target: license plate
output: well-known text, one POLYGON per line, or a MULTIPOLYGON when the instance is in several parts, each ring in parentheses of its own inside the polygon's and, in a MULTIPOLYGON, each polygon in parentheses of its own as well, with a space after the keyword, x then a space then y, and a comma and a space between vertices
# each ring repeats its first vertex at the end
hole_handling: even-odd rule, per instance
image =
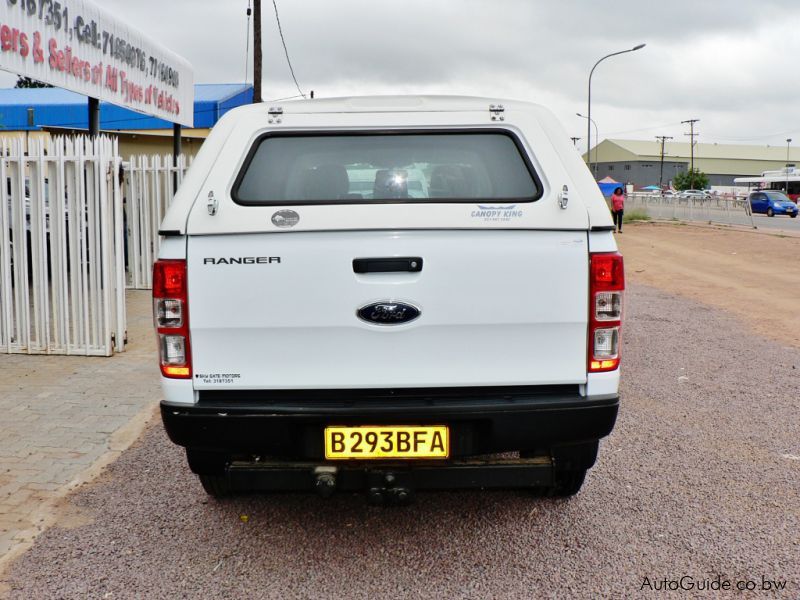
POLYGON ((449 455, 449 428, 445 426, 361 426, 355 427, 331 426, 325 428, 325 459, 334 460, 361 459, 446 459, 449 455))

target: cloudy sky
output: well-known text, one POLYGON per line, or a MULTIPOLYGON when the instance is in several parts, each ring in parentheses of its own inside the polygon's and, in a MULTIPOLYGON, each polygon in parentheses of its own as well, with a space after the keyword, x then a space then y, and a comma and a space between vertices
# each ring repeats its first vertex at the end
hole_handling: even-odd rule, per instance
MULTIPOLYGON (((788 136, 800 141, 800 1, 789 0, 439 0, 278 0, 281 20, 295 72, 302 89, 323 96, 399 93, 469 94, 522 99, 542 103, 555 112, 570 135, 586 137, 586 122, 574 113, 585 112, 588 74, 595 61, 606 54, 646 42, 645 49, 607 60, 594 72, 592 113, 602 137, 650 139, 657 135, 670 135, 683 142, 688 128, 679 121, 697 117, 701 142, 783 145, 788 136)), ((197 82, 239 82, 245 79, 246 0, 97 0, 105 8, 191 61, 197 82)), ((263 0, 264 64, 264 98, 271 99, 296 95, 279 39, 271 0, 263 0)), ((0 83, 13 84, 14 77, 4 75, 0 83)))

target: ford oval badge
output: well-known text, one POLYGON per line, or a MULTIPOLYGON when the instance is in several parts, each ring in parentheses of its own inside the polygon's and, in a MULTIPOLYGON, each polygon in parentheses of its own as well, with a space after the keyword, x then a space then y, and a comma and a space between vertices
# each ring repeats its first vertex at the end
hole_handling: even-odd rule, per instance
POLYGON ((401 302, 390 302, 378 302, 367 305, 361 308, 357 312, 357 316, 362 320, 366 322, 378 325, 397 325, 407 323, 419 317, 421 313, 419 309, 412 305, 401 302))

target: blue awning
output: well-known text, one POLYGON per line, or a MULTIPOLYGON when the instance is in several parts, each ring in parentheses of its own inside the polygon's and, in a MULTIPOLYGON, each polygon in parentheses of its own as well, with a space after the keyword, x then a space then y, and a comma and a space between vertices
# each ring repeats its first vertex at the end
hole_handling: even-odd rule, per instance
MULTIPOLYGON (((9 88, 0 90, 0 129, 7 131, 36 130, 51 128, 88 129, 87 97, 61 88, 9 88), (33 125, 29 125, 29 109, 33 110, 33 125)), ((253 85, 237 84, 196 84, 195 89, 194 128, 211 128, 227 111, 239 106, 252 103, 253 95, 253 85)), ((100 129, 115 131, 150 129, 173 129, 171 122, 107 103, 100 103, 100 129)))

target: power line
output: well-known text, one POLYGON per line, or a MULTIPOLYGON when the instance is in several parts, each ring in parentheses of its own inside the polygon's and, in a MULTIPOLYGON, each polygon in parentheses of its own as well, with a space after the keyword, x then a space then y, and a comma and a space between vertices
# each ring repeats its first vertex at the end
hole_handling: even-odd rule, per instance
MULTIPOLYGON (((291 96, 287 97, 277 98, 268 100, 267 102, 277 102, 285 100, 295 99, 297 98, 304 97, 306 96, 299 94, 298 94, 291 96)), ((313 90, 312 93, 313 94, 313 90)), ((312 96, 313 99, 313 95, 312 96)))
POLYGON ((296 87, 301 96, 305 99, 306 95, 301 89, 295 75, 286 44, 279 16, 276 0, 272 0, 279 32, 281 40, 284 50, 288 66, 296 87))

